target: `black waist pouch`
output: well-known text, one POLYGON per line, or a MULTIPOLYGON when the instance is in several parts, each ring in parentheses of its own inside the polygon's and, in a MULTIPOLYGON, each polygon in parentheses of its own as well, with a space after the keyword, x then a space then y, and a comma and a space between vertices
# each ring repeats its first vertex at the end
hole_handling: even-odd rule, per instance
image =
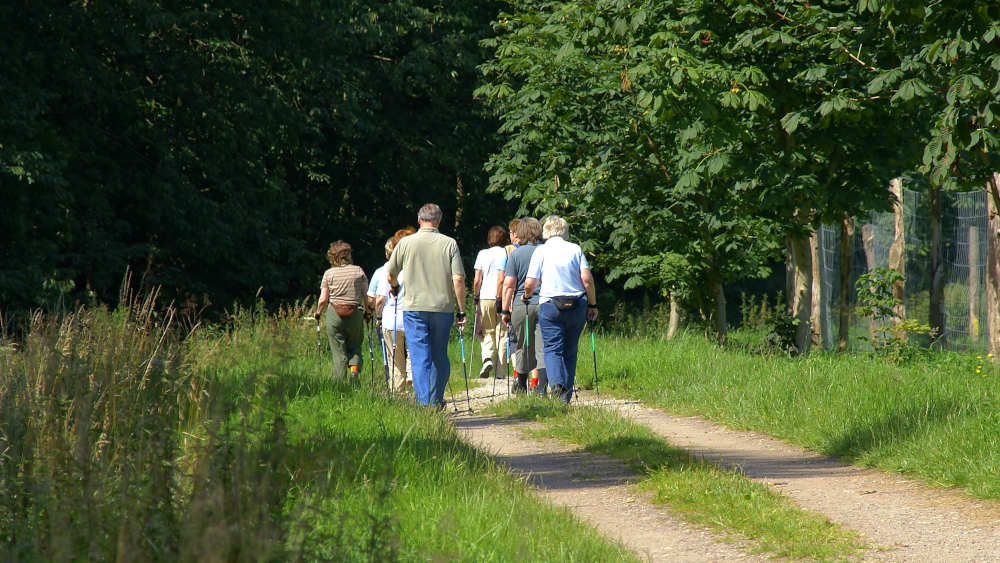
POLYGON ((575 309, 579 304, 580 300, 580 296, 556 296, 550 298, 557 309, 561 311, 569 311, 575 309))

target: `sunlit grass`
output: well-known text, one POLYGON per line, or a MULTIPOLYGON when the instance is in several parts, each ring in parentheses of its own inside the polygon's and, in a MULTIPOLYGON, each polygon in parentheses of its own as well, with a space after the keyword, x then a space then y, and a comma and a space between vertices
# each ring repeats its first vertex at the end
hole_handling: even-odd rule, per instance
POLYGON ((354 385, 330 378, 330 358, 321 345, 317 351, 314 325, 302 321, 306 309, 301 304, 269 313, 263 306, 234 310, 225 324, 203 325, 190 321, 182 331, 170 312, 158 312, 153 296, 110 311, 98 309, 50 319, 40 317, 18 348, 4 341, 0 354, 0 560, 324 560, 347 561, 430 560, 510 561, 531 560, 633 560, 631 553, 608 541, 564 511, 542 504, 515 478, 486 456, 461 442, 444 415, 371 387, 369 376, 354 385), (572 536, 574 541, 552 541, 553 528, 572 536))
MULTIPOLYGON (((752 353, 749 346, 716 347, 699 335, 687 333, 672 341, 652 338, 597 337, 601 392, 634 398, 678 414, 701 415, 735 428, 757 430, 856 464, 913 475, 937 485, 963 488, 974 496, 1000 499, 1000 373, 995 365, 971 354, 935 351, 899 365, 872 354, 848 355, 817 351, 804 358, 752 353)), ((578 371, 585 386, 593 379, 590 358, 581 358, 578 371)))

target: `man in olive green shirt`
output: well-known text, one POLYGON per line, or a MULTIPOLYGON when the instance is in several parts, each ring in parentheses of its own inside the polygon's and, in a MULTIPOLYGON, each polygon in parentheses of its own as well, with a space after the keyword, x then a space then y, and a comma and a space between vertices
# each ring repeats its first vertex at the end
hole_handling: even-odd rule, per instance
POLYGON ((444 391, 450 376, 450 366, 447 349, 451 326, 455 318, 454 309, 458 307, 457 322, 460 330, 464 329, 465 272, 456 241, 438 231, 443 213, 437 204, 426 204, 419 210, 418 217, 419 231, 400 240, 393 250, 388 263, 388 278, 391 289, 397 289, 400 277, 405 280, 406 291, 402 298, 404 327, 412 365, 414 393, 419 404, 444 407, 444 391))

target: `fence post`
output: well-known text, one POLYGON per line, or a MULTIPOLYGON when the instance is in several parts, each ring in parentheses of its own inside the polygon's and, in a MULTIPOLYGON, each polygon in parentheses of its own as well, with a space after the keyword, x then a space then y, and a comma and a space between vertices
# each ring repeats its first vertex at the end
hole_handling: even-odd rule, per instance
POLYGON ((812 287, 810 320, 812 345, 822 347, 824 343, 823 339, 824 337, 821 316, 821 305, 822 287, 819 239, 819 229, 812 230, 809 242, 812 265, 812 287))

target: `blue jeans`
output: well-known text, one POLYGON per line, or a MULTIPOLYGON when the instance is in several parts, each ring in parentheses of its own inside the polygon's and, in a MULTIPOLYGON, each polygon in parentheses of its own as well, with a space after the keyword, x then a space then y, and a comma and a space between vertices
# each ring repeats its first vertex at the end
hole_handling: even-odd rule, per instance
POLYGON ((575 308, 568 311, 561 311, 550 300, 539 307, 538 322, 541 329, 545 362, 549 386, 562 385, 565 391, 561 398, 568 403, 571 399, 575 381, 578 345, 579 338, 586 321, 587 306, 586 295, 580 297, 575 308))
POLYGON ((447 352, 450 331, 454 317, 453 313, 413 311, 404 311, 404 330, 410 355, 415 397, 418 404, 425 405, 444 405, 444 392, 450 376, 450 363, 447 352))

